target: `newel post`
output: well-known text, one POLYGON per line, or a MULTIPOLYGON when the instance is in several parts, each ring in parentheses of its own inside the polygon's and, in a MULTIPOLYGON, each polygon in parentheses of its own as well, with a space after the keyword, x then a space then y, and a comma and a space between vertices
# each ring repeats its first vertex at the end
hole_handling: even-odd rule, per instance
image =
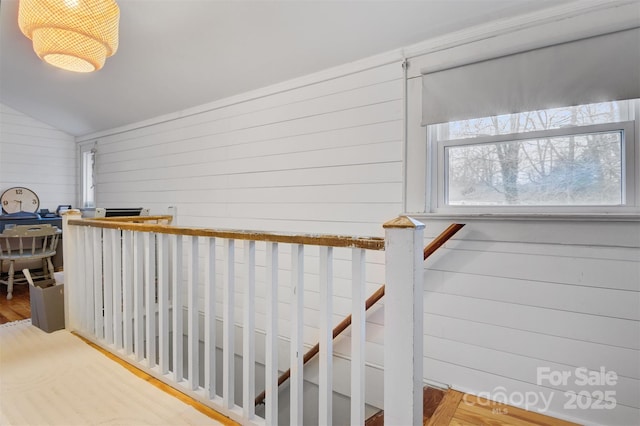
POLYGON ((385 297, 384 362, 384 425, 422 425, 423 417, 423 286, 423 247, 424 224, 405 216, 401 216, 384 224, 385 234, 386 284, 385 297))
POLYGON ((68 224, 69 220, 81 219, 81 211, 73 208, 62 213, 62 229, 63 227, 62 239, 64 279, 64 299, 65 321, 65 329, 72 331, 78 328, 80 319, 78 315, 78 306, 73 304, 76 299, 74 287, 78 285, 78 278, 76 277, 78 257, 77 259, 76 235, 74 231, 70 229, 68 224))

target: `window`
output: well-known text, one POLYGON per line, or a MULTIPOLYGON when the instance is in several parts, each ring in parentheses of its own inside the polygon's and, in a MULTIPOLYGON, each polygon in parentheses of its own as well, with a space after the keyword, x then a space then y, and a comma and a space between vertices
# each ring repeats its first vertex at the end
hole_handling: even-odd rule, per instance
POLYGON ((82 203, 82 207, 87 208, 95 207, 95 163, 97 150, 95 146, 82 146, 80 150, 81 158, 80 170, 81 172, 81 185, 82 191, 81 195, 82 203))
POLYGON ((430 199, 432 212, 453 213, 483 213, 570 212, 585 213, 638 212, 636 175, 639 163, 635 146, 638 100, 600 103, 457 121, 429 126, 428 131, 431 172, 430 199))

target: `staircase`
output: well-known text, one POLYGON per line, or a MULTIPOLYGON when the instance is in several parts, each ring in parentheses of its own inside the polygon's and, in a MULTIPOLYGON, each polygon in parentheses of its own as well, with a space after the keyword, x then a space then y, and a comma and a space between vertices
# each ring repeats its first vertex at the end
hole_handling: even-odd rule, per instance
MULTIPOLYGON (((440 389, 428 387, 424 387, 423 394, 423 424, 428 426, 430 419, 431 419, 447 393, 448 392, 440 389)), ((364 426, 384 426, 384 411, 380 411, 367 419, 364 426)))

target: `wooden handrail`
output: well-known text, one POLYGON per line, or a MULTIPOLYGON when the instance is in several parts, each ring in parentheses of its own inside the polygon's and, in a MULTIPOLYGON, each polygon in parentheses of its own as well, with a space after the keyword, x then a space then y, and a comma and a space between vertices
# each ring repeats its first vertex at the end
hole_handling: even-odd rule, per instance
POLYGON ((338 247, 359 248, 370 250, 384 250, 384 238, 374 237, 362 237, 331 235, 299 234, 272 233, 268 232, 254 231, 180 227, 162 224, 132 223, 131 217, 126 221, 119 221, 117 217, 106 220, 102 218, 78 219, 69 219, 68 225, 94 227, 156 233, 191 236, 211 237, 240 240, 263 241, 283 243, 338 247))
POLYGON ((139 223, 155 221, 157 222, 162 221, 166 221, 169 225, 172 221, 174 216, 168 215, 156 215, 152 216, 124 216, 104 217, 100 217, 86 218, 83 220, 93 221, 116 222, 137 222, 139 223))
MULTIPOLYGON (((459 231, 466 224, 460 224, 454 223, 448 227, 425 247, 423 251, 423 259, 425 260, 459 231)), ((365 311, 367 310, 383 297, 385 293, 385 285, 383 284, 380 288, 373 293, 365 302, 365 311)), ((333 340, 350 326, 352 321, 352 315, 350 314, 341 321, 333 330, 333 340)), ((319 353, 320 344, 318 343, 306 352, 303 358, 303 365, 310 361, 313 357, 319 353)), ((278 387, 290 377, 291 371, 289 368, 278 378, 278 387)), ((264 402, 266 395, 266 390, 256 397, 255 403, 256 407, 264 402)))

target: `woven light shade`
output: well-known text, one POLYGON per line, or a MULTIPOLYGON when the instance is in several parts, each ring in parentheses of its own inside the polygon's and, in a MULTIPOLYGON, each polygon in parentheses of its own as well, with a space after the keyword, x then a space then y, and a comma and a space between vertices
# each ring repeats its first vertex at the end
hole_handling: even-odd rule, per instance
POLYGON ((34 52, 44 61, 56 67, 75 72, 92 72, 102 68, 107 58, 115 53, 118 47, 119 8, 114 0, 20 0, 18 19, 19 26, 24 35, 33 41, 34 52))

